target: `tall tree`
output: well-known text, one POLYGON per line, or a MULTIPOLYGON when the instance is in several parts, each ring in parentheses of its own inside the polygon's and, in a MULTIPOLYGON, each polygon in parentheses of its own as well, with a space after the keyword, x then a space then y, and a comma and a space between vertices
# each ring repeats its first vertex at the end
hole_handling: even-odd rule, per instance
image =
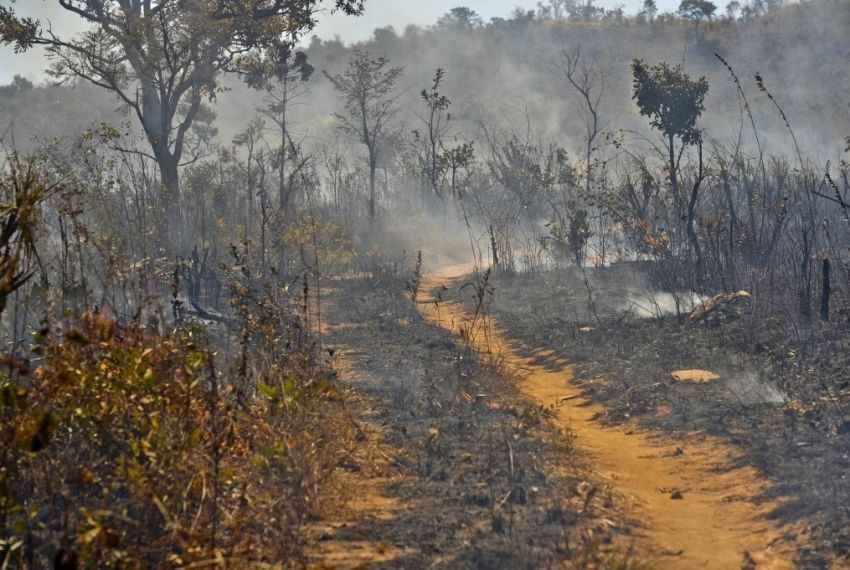
POLYGON ((454 7, 447 13, 440 17, 437 23, 437 27, 452 30, 470 30, 483 26, 483 21, 479 15, 473 10, 467 7, 454 7))
POLYGON ((574 2, 570 3, 567 7, 571 19, 582 21, 592 21, 605 15, 605 9, 594 5, 593 0, 587 0, 584 2, 577 0, 574 2))
POLYGON ((685 216, 687 233, 695 258, 695 271, 697 284, 701 285, 703 274, 703 263, 701 251, 694 226, 695 215, 701 186, 705 176, 702 148, 702 133, 696 124, 704 109, 704 102, 709 86, 705 77, 693 81, 680 64, 671 68, 666 62, 651 66, 637 59, 632 62, 633 80, 633 98, 637 103, 641 115, 649 117, 651 127, 660 131, 665 138, 668 168, 673 196, 678 206, 683 204, 687 210, 685 216), (695 144, 698 148, 698 169, 696 178, 687 201, 681 194, 679 186, 679 164, 685 149, 695 144), (677 139, 681 142, 677 151, 677 139))
POLYGON ((400 67, 389 67, 389 61, 386 57, 371 58, 367 51, 355 50, 354 55, 350 57, 347 69, 336 75, 323 72, 338 93, 344 105, 344 112, 335 115, 340 122, 341 129, 351 136, 356 138, 366 147, 369 167, 369 207, 370 217, 373 221, 376 215, 375 204, 375 192, 376 172, 383 142, 383 136, 388 123, 395 114, 395 103, 399 95, 396 89, 396 83, 404 69, 400 67))
POLYGON ((277 43, 258 55, 249 65, 250 71, 247 77, 248 84, 265 92, 264 105, 259 111, 273 122, 280 136, 280 142, 274 162, 278 172, 278 208, 283 215, 289 204, 294 188, 293 182, 307 162, 303 159, 300 146, 293 140, 290 130, 289 112, 295 100, 305 95, 309 90, 308 82, 312 76, 314 69, 308 62, 306 54, 300 51, 293 51, 289 45, 277 43))
POLYGON ((545 5, 543 1, 538 1, 537 6, 537 15, 540 20, 558 20, 565 17, 568 13, 568 6, 573 2, 566 0, 548 0, 545 5))
POLYGON ((650 22, 654 22, 656 14, 658 13, 658 8, 655 0, 644 0, 642 4, 642 8, 638 13, 638 15, 643 17, 650 22))
POLYGON ((725 11, 727 19, 731 20, 735 20, 738 14, 741 10, 741 3, 736 0, 733 0, 727 4, 725 11))
MULTIPOLYGON (((161 174, 162 202, 170 228, 180 228, 181 220, 178 168, 183 162, 187 136, 204 99, 213 99, 219 88, 218 80, 223 72, 237 70, 245 58, 254 51, 280 41, 292 44, 304 33, 314 27, 321 0, 56 0, 64 10, 85 20, 90 28, 75 37, 63 38, 31 19, 18 17, 10 6, 0 6, 0 40, 21 50, 37 45, 45 45, 52 64, 50 74, 61 80, 80 78, 113 92, 138 119, 144 131, 161 174)), ((351 15, 362 14, 364 0, 334 0, 332 8, 351 15)))
POLYGON ((712 19, 716 11, 717 7, 714 3, 708 0, 682 0, 678 9, 679 16, 694 21, 695 29, 698 41, 700 38, 700 24, 705 19, 712 19))

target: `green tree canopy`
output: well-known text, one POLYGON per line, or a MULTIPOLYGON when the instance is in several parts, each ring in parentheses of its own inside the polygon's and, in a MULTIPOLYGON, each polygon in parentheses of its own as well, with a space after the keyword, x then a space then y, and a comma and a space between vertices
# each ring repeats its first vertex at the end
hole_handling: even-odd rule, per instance
POLYGON ((650 125, 669 138, 679 137, 687 146, 701 141, 701 134, 695 123, 704 110, 704 102, 709 86, 705 77, 693 81, 679 64, 672 68, 667 62, 649 66, 641 60, 637 59, 632 62, 633 78, 633 98, 637 103, 641 115, 650 117, 650 125))
POLYGON ((678 12, 682 17, 699 22, 705 19, 711 19, 716 11, 717 7, 714 3, 708 0, 682 0, 679 7, 678 12))
POLYGON ((473 10, 467 7, 455 7, 438 19, 437 26, 440 28, 454 30, 470 30, 483 26, 483 21, 479 15, 473 10))

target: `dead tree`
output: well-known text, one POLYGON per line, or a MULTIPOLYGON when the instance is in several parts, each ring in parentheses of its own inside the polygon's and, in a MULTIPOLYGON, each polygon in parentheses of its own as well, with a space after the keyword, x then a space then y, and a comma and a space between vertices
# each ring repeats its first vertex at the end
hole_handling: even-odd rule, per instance
POLYGON ((586 137, 585 157, 586 161, 586 188, 589 193, 592 179, 591 172, 592 172, 591 161, 594 141, 605 126, 600 126, 599 107, 605 91, 605 78, 603 73, 598 67, 595 59, 588 60, 581 55, 581 44, 571 51, 566 48, 561 49, 562 60, 554 64, 563 74, 569 83, 580 96, 584 118, 586 137))

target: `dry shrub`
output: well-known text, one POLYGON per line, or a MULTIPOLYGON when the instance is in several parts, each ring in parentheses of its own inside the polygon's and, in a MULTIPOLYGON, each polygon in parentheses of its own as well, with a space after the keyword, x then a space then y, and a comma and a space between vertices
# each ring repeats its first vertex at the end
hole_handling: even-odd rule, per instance
MULTIPOLYGON (((300 530, 315 510, 329 455, 328 442, 337 439, 319 424, 320 407, 331 405, 335 392, 328 380, 313 382, 299 366, 281 366, 289 372, 274 385, 262 384, 247 397, 234 387, 234 380, 216 369, 216 359, 202 329, 185 326, 161 337, 135 325, 120 326, 107 317, 89 312, 74 320, 72 329, 46 324, 36 335, 34 352, 40 356, 31 363, 8 361, 0 383, 0 566, 16 568, 43 568, 63 560, 68 568, 120 567, 131 568, 160 568, 205 565, 239 567, 267 563, 292 566, 300 559, 300 530)), ((310 361, 306 355, 291 355, 290 360, 310 361)))

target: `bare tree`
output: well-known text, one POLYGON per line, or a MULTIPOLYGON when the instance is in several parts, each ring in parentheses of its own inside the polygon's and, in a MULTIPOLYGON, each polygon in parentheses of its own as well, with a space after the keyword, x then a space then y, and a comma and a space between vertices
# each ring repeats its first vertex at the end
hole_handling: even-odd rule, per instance
POLYGON ((254 195, 256 174, 254 170, 255 158, 262 142, 265 125, 261 118, 255 117, 243 131, 234 136, 232 143, 236 146, 245 148, 247 155, 244 166, 246 188, 243 196, 244 204, 242 208, 243 222, 243 241, 247 242, 251 233, 251 225, 254 219, 254 208, 255 204, 254 195))
POLYGON ((280 142, 274 162, 278 172, 278 208, 283 216, 291 199, 294 187, 292 181, 299 173, 304 161, 300 159, 300 146, 293 141, 290 130, 289 112, 295 100, 307 94, 310 89, 308 83, 315 69, 308 63, 306 55, 302 52, 294 52, 289 45, 277 43, 268 49, 252 63, 248 83, 254 87, 265 91, 264 106, 259 111, 274 123, 280 135, 280 142))
POLYGON ((426 130, 414 129, 413 134, 413 145, 419 164, 420 170, 426 182, 440 199, 444 198, 446 188, 450 190, 453 196, 457 196, 459 171, 470 164, 474 156, 473 143, 462 143, 452 148, 446 148, 444 141, 449 134, 449 126, 452 116, 448 111, 451 102, 439 89, 444 76, 444 70, 437 68, 430 91, 424 88, 421 92, 421 98, 428 108, 427 116, 418 116, 426 130))
POLYGON ((599 134, 606 126, 600 124, 599 107, 605 92, 605 78, 603 73, 598 67, 595 59, 588 60, 582 57, 580 44, 573 51, 566 48, 561 49, 562 60, 554 64, 564 75, 569 83, 580 96, 584 118, 586 137, 585 157, 586 161, 586 188, 589 192, 592 180, 592 173, 591 160, 594 142, 599 134))
POLYGON ((352 176, 352 174, 347 163, 342 146, 339 139, 339 134, 336 134, 333 140, 329 141, 322 145, 321 154, 321 164, 325 173, 325 183, 330 192, 330 197, 334 210, 338 216, 341 211, 341 199, 345 189, 352 176))
POLYGON ((341 128, 351 136, 355 137, 366 146, 369 166, 369 210, 371 219, 375 220, 375 176, 386 126, 395 113, 394 105, 399 95, 396 89, 396 83, 404 69, 400 67, 388 67, 389 61, 386 57, 371 58, 368 52, 356 50, 349 60, 348 68, 340 74, 332 75, 327 72, 323 73, 331 82, 344 104, 344 114, 339 113, 335 115, 341 124, 341 128))

